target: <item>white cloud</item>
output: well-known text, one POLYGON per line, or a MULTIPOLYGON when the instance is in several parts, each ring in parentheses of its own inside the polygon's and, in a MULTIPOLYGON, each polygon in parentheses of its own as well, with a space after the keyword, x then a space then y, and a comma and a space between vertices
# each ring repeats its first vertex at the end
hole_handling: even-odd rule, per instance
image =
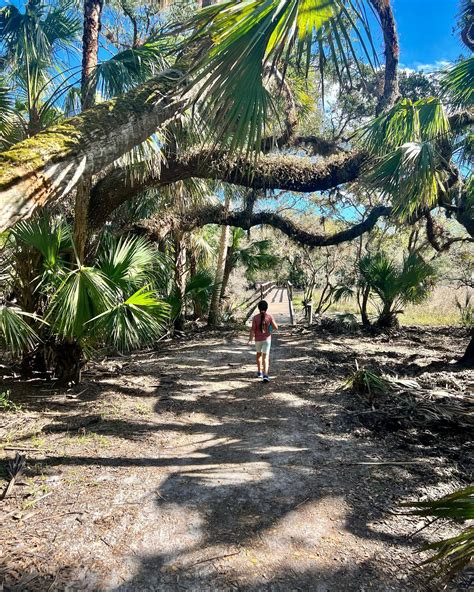
POLYGON ((447 60, 437 60, 432 63, 422 63, 416 62, 410 67, 400 63, 400 69, 408 73, 420 72, 425 73, 434 73, 449 68, 453 63, 447 60))

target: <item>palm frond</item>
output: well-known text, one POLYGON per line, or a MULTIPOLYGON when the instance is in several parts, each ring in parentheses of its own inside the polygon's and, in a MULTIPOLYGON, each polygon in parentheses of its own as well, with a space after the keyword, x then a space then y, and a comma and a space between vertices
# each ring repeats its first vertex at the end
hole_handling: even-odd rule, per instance
POLYGON ((450 131, 448 118, 439 99, 431 97, 413 101, 407 98, 400 101, 386 113, 376 118, 362 130, 361 137, 366 147, 372 154, 382 156, 390 153, 405 143, 435 140, 446 136, 450 131))
POLYGON ((98 256, 97 263, 97 267, 114 285, 119 286, 122 290, 126 290, 131 286, 136 287, 152 279, 155 255, 155 250, 150 242, 142 237, 124 236, 115 238, 110 235, 105 235, 102 240, 102 244, 98 256))
MULTIPOLYGON (((356 23, 364 22, 367 26, 365 31, 369 31, 364 14, 357 0, 248 0, 238 3, 228 1, 202 10, 186 25, 193 30, 191 42, 211 43, 210 50, 202 54, 191 73, 192 87, 201 86, 199 102, 202 117, 213 122, 213 136, 216 140, 227 139, 229 149, 250 152, 259 148, 272 102, 265 80, 282 57, 287 62, 290 55, 294 55, 308 74, 310 68, 315 47, 319 47, 319 63, 323 66, 326 58, 321 55, 332 36, 339 41, 331 46, 333 51, 343 55, 342 63, 348 63, 348 55, 353 59, 357 57, 350 31, 355 30, 361 41, 363 27, 357 28, 356 23)), ((371 58, 366 44, 362 42, 360 51, 371 58)))
POLYGON ((46 269, 55 270, 62 262, 62 256, 66 252, 72 249, 71 229, 62 219, 54 219, 46 214, 42 214, 32 219, 22 221, 16 224, 12 229, 12 234, 17 241, 35 249, 40 252, 43 258, 43 263, 46 269))
POLYGON ((359 263, 359 270, 365 283, 380 297, 382 301, 393 301, 398 293, 398 277, 399 275, 397 267, 383 252, 373 254, 369 254, 362 258, 359 263))
POLYGON ((67 50, 71 49, 71 43, 78 38, 82 24, 75 9, 73 1, 66 1, 62 0, 56 8, 54 8, 49 11, 44 20, 43 27, 45 36, 47 39, 50 47, 55 49, 56 52, 67 50))
POLYGON ((242 248, 236 251, 235 253, 241 263, 246 267, 247 271, 251 273, 260 270, 268 270, 274 268, 279 263, 280 259, 279 257, 270 252, 272 247, 272 244, 270 240, 261 240, 250 243, 246 248, 242 248))
POLYGON ((210 269, 201 269, 194 276, 190 278, 186 285, 185 292, 185 298, 191 299, 199 304, 204 310, 208 308, 211 299, 214 286, 214 275, 210 269))
POLYGON ((464 107, 469 108, 473 106, 474 102, 474 55, 455 65, 446 71, 441 80, 441 84, 445 94, 452 102, 455 107, 464 107))
POLYGON ((354 297, 354 290, 351 286, 345 285, 338 285, 333 289, 332 296, 335 304, 342 301, 349 300, 354 297))
MULTIPOLYGON (((434 551, 434 555, 424 561, 423 564, 437 563, 439 567, 438 574, 449 578, 460 572, 470 564, 474 557, 474 529, 472 525, 465 528, 457 535, 428 544, 422 547, 421 551, 434 551)), ((437 519, 452 519, 458 521, 468 521, 474 519, 474 485, 437 499, 420 502, 410 502, 401 504, 405 507, 413 508, 412 514, 424 517, 433 517, 437 519)))
POLYGON ((45 317, 50 324, 53 332, 63 339, 80 339, 87 330, 86 323, 114 305, 119 295, 103 273, 93 268, 81 267, 69 273, 55 293, 48 307, 45 317))
POLYGON ((29 349, 33 349, 40 339, 33 327, 25 321, 25 316, 36 320, 36 316, 25 312, 17 307, 0 305, 0 343, 15 354, 20 354, 29 349))
POLYGON ((9 86, 3 77, 0 77, 0 144, 6 147, 10 144, 9 139, 14 131, 16 121, 16 117, 14 107, 13 97, 9 86))
POLYGON ((400 301, 404 304, 418 304, 424 301, 428 296, 432 289, 435 278, 435 270, 432 265, 424 261, 422 257, 417 253, 410 253, 404 260, 402 268, 398 279, 400 301))
POLYGON ((152 343, 164 332, 170 317, 170 306, 158 298, 156 292, 151 290, 147 287, 143 287, 128 298, 97 316, 89 321, 95 330, 100 332, 108 344, 112 345, 122 352, 126 352, 152 343))
POLYGON ((116 54, 108 60, 100 63, 97 67, 95 74, 98 88, 102 96, 106 98, 122 94, 134 86, 145 81, 157 73, 166 69, 169 65, 167 58, 169 51, 169 38, 161 37, 155 39, 151 39, 137 47, 127 49, 116 54))
POLYGON ((444 184, 446 177, 446 173, 442 165, 442 159, 435 145, 429 141, 407 142, 386 156, 380 159, 367 177, 368 181, 384 195, 391 198, 396 214, 403 218, 409 217, 420 209, 433 207, 437 202, 439 192, 444 190, 444 184))

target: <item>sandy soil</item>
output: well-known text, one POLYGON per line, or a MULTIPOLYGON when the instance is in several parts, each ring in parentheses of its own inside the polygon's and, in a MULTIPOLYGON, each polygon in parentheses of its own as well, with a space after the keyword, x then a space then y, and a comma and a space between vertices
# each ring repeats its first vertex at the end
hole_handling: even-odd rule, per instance
MULTIPOLYGON (((370 420, 365 405, 342 386, 356 361, 394 372, 423 376, 421 365, 447 359, 464 346, 458 335, 437 330, 428 335, 410 330, 393 339, 286 328, 274 339, 272 381, 265 385, 254 377, 253 354, 242 336, 232 333, 204 333, 182 343, 170 342, 156 352, 105 360, 90 367, 82 385, 58 392, 53 385, 4 380, 13 400, 22 404, 22 412, 3 413, 0 419, 4 472, 1 490, 6 482, 5 462, 19 449, 27 458, 27 469, 8 499, 0 502, 0 589, 9 590, 89 590, 140 591, 177 590, 314 591, 318 592, 440 590, 439 582, 429 580, 430 571, 415 568, 421 557, 413 552, 425 541, 454 532, 452 525, 442 524, 417 532, 426 522, 402 514, 398 502, 446 493, 467 483, 472 454, 468 434, 408 428, 391 430, 370 420)), ((438 381, 445 389, 472 390, 474 373, 439 371, 438 381)), ((469 589, 468 575, 449 585, 452 590, 469 589)))

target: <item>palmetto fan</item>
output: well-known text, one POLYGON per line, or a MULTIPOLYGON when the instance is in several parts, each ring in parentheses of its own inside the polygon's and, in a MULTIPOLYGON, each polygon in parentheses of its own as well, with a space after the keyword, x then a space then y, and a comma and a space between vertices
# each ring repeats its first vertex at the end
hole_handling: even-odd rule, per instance
POLYGON ((196 62, 191 72, 192 88, 200 87, 199 105, 203 118, 213 122, 212 138, 217 139, 227 138, 227 146, 232 150, 245 150, 249 153, 260 146, 272 101, 266 85, 265 74, 283 63, 283 75, 291 57, 307 74, 312 64, 316 62, 323 78, 325 61, 334 60, 341 84, 350 80, 349 56, 356 64, 362 54, 371 61, 374 55, 364 3, 359 0, 248 0, 243 2, 227 1, 200 11, 186 26, 194 30, 190 42, 210 47, 196 62))
POLYGON ((439 193, 445 189, 447 160, 444 153, 451 140, 451 132, 448 117, 438 98, 427 98, 413 102, 406 98, 399 102, 386 113, 376 118, 362 132, 362 139, 369 152, 377 158, 368 175, 368 181, 383 194, 390 198, 396 212, 402 217, 410 216, 420 209, 433 207, 436 203, 439 193))

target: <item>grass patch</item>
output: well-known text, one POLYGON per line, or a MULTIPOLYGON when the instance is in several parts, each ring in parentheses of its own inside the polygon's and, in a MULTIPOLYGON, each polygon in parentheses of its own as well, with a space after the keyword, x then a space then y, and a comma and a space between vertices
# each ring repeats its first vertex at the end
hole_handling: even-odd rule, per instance
MULTIPOLYGON (((401 325, 408 326, 412 325, 429 326, 457 326, 461 325, 461 316, 458 308, 456 304, 456 296, 460 296, 455 289, 447 286, 437 286, 427 301, 421 304, 407 306, 403 314, 397 315, 401 325)), ((347 313, 354 314, 360 322, 359 308, 355 299, 351 298, 334 304, 329 308, 325 314, 338 313, 347 313)), ((303 300, 303 293, 294 294, 293 302, 296 309, 301 311, 303 300)), ((320 298, 321 291, 315 290, 313 297, 313 312, 320 298)), ((377 312, 374 306, 369 304, 368 310, 369 316, 374 317, 377 312)))

